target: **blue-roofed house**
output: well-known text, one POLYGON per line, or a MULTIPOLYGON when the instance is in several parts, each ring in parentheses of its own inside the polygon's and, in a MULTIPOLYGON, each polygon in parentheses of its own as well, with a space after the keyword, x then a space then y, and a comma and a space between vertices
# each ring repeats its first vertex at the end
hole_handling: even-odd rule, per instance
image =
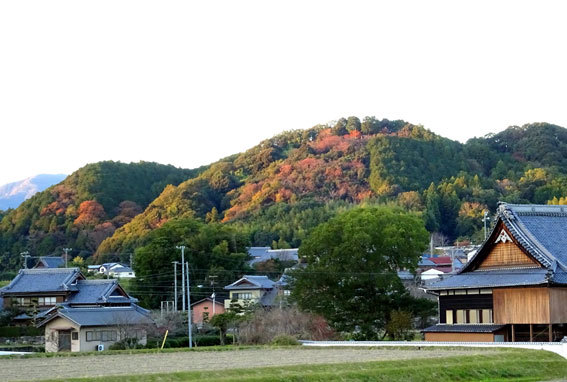
POLYGON ((129 296, 120 286, 116 280, 86 280, 77 268, 39 268, 35 269, 22 269, 14 279, 6 286, 0 290, 0 295, 2 299, 4 308, 14 308, 22 312, 14 318, 15 323, 26 324, 33 319, 43 319, 55 306, 82 307, 121 306, 129 306, 136 303, 136 299, 129 296))
POLYGON ((559 341, 567 335, 567 206, 543 205, 517 205, 501 203, 498 208, 496 221, 489 237, 458 273, 426 286, 427 291, 438 296, 439 304, 439 324, 424 330, 426 341, 478 341, 482 342, 559 341))
POLYGON ((65 261, 63 257, 61 256, 40 256, 38 262, 34 268, 61 268, 65 266, 65 261))
POLYGON ((277 297, 279 289, 277 284, 266 276, 261 276, 245 275, 240 279, 231 284, 224 287, 225 290, 229 291, 229 299, 225 299, 225 308, 230 309, 232 305, 249 306, 247 305, 258 304, 265 307, 274 305, 277 297))
POLYGON ((257 263, 264 262, 272 259, 276 259, 282 261, 289 261, 296 262, 299 260, 298 255, 298 248, 284 249, 272 249, 269 247, 248 247, 248 254, 250 255, 250 259, 247 263, 252 266, 257 263))
POLYGON ((46 352, 56 352, 65 351, 78 352, 107 350, 110 346, 119 341, 128 340, 134 343, 143 345, 147 344, 147 331, 149 327, 155 325, 148 311, 135 305, 120 307, 75 308, 63 307, 56 310, 37 325, 45 328, 46 352))

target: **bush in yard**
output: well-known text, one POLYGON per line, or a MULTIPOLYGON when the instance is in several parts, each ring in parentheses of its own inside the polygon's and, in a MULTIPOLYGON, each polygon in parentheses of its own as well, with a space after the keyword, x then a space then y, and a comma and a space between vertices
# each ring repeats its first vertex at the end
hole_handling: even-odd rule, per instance
POLYGON ((288 335, 279 335, 275 337, 274 337, 272 341, 271 342, 272 345, 285 346, 289 346, 300 345, 300 343, 295 337, 288 335))
POLYGON ((411 313, 409 312, 399 310, 395 310, 390 313, 390 319, 385 328, 387 334, 391 339, 396 340, 410 340, 413 336, 412 330, 413 328, 413 318, 411 313))
POLYGON ((280 309, 275 308, 267 310, 259 309, 247 320, 240 324, 239 329, 239 342, 242 344, 269 344, 278 336, 285 335, 300 339, 323 340, 334 338, 335 334, 323 318, 319 316, 303 312, 294 307, 288 307, 280 309))

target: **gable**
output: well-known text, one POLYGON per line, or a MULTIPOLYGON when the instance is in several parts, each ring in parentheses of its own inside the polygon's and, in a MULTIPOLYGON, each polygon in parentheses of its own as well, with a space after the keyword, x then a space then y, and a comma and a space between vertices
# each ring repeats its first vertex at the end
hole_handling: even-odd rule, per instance
POLYGON ((252 283, 245 280, 240 281, 238 284, 234 286, 237 287, 240 289, 248 288, 253 289, 257 289, 258 287, 258 285, 252 283))
POLYGON ((500 242, 495 244, 485 258, 479 265, 479 268, 512 267, 510 266, 537 266, 539 264, 525 253, 518 245, 510 241, 511 242, 500 242))
POLYGON ((505 268, 542 266, 522 246, 500 220, 485 244, 469 266, 467 266, 467 270, 505 268))

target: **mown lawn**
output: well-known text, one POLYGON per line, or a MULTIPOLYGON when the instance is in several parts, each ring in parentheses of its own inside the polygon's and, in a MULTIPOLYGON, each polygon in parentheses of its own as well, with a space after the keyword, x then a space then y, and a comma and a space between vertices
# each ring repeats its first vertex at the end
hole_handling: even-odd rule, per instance
POLYGON ((201 371, 197 372, 179 372, 167 374, 154 374, 93 378, 67 379, 71 381, 83 382, 88 381, 134 381, 150 382, 173 381, 258 381, 390 381, 394 382, 411 381, 429 382, 456 381, 530 381, 567 380, 567 360, 551 352, 514 349, 495 354, 395 361, 385 361, 337 364, 311 365, 241 369, 201 371))

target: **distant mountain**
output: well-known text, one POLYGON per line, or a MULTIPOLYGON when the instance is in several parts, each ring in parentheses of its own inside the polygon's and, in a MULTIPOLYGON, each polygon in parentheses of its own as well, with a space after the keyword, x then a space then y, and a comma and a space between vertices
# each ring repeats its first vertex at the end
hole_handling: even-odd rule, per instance
POLYGON ((0 213, 0 268, 7 268, 19 264, 17 257, 12 255, 26 249, 34 256, 60 253, 63 247, 73 247, 73 256, 91 254, 104 239, 112 235, 115 229, 125 224, 142 211, 160 194, 167 185, 177 185, 183 181, 196 175, 201 170, 189 170, 151 162, 127 163, 105 161, 87 165, 71 174, 61 182, 35 194, 15 209, 0 213))
POLYGON ((38 192, 42 191, 53 185, 59 183, 68 176, 64 174, 41 174, 23 180, 7 184, 0 186, 0 210, 5 210, 18 207, 24 200, 28 199, 38 192))
MULTIPOLYGON (((288 131, 261 142, 255 147, 195 170, 187 170, 146 162, 137 163, 101 162, 88 165, 72 174, 62 182, 36 194, 17 208, 0 214, 0 269, 14 269, 22 262, 18 254, 26 249, 35 256, 61 252, 64 246, 73 247, 73 255, 95 255, 96 262, 128 256, 151 239, 150 233, 172 220, 193 218, 208 223, 231 224, 247 237, 251 246, 297 247, 313 228, 339 212, 360 204, 391 204, 423 216, 426 226, 441 241, 482 241, 483 218, 485 210, 494 211, 499 200, 511 203, 567 204, 567 129, 543 122, 511 127, 499 133, 471 139, 463 144, 437 135, 421 126, 406 122, 349 117, 330 124, 318 125, 309 129, 288 131)), ((224 253, 220 246, 212 256, 224 253)))

